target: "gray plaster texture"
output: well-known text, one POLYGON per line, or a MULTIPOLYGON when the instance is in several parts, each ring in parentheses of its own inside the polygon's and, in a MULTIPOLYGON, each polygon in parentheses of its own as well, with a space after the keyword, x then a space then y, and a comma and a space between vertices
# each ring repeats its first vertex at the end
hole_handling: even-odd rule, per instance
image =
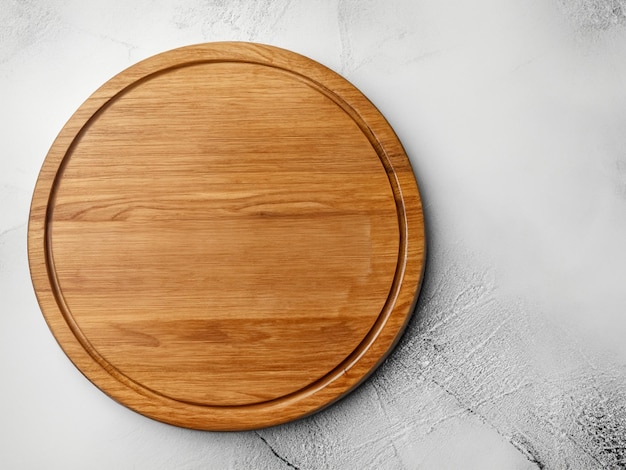
POLYGON ((626 5, 624 0, 478 0, 473 2, 421 0, 220 1, 116 0, 0 0, 0 407, 0 468, 13 469, 576 469, 626 469, 626 5), (416 311, 398 347, 368 381, 343 400, 313 416, 278 427, 243 433, 198 432, 164 425, 134 413, 105 396, 76 370, 55 342, 42 317, 29 278, 26 243, 29 204, 38 171, 52 141, 74 110, 109 77, 143 58, 179 46, 217 40, 245 40, 272 44, 304 54, 345 75, 379 107, 402 140, 418 177, 425 207, 429 248, 424 285, 416 311))

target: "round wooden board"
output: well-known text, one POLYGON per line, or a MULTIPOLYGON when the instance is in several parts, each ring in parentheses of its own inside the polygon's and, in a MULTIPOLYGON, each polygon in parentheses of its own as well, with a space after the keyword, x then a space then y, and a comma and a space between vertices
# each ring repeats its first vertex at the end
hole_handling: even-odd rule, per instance
POLYGON ((391 127, 377 110, 354 86, 324 66, 297 54, 273 47, 246 43, 215 43, 185 47, 154 56, 120 73, 92 95, 65 125, 48 153, 35 188, 29 224, 29 259, 34 286, 43 314, 61 347, 84 375, 111 397, 146 416, 179 426, 208 430, 244 430, 274 425, 308 415, 339 399, 365 379, 393 348, 412 313, 421 282, 425 247, 421 202, 410 163, 391 127))

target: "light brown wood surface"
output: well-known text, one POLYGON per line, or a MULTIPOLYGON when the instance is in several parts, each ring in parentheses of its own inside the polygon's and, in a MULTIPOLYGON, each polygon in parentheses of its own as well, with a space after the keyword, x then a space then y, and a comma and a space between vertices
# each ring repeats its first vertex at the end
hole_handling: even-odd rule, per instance
POLYGON ((424 233, 420 199, 412 169, 399 141, 384 118, 358 90, 334 72, 302 56, 273 47, 242 43, 213 43, 174 50, 143 61, 110 80, 81 106, 54 142, 41 171, 32 202, 29 230, 29 255, 33 282, 44 316, 61 347, 85 376, 111 397, 146 416, 180 426, 211 430, 240 430, 278 424, 310 414, 340 398, 365 379, 392 349, 412 312, 421 281, 424 261, 424 233))

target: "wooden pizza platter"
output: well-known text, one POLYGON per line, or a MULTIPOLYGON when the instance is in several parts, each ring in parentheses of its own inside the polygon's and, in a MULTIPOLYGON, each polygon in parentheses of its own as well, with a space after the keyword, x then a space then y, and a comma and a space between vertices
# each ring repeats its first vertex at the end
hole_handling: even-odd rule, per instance
POLYGON ((421 203, 413 171, 398 138, 378 110, 350 82, 308 58, 275 47, 245 43, 212 43, 181 48, 149 58, 115 76, 86 100, 61 131, 47 155, 34 191, 28 234, 31 275, 42 312, 57 341, 78 369, 101 390, 122 404, 149 417, 178 426, 208 430, 246 430, 279 424, 316 412, 348 393, 368 376, 392 350, 413 311, 423 274, 425 242, 421 203))

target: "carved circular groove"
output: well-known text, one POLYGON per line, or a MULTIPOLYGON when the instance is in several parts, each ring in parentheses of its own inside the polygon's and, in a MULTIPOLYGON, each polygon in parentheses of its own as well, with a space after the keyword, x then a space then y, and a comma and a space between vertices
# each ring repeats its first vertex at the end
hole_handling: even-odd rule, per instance
POLYGON ((175 49, 142 61, 109 80, 82 105, 63 128, 46 157, 33 196, 29 227, 29 257, 32 279, 44 317, 63 350, 86 377, 115 400, 144 415, 171 424, 204 430, 245 430, 278 424, 311 414, 337 400, 362 382, 392 350, 412 313, 422 279, 425 245, 421 202, 411 165, 396 135, 378 110, 350 83, 322 65, 295 53, 269 46, 246 43, 212 43, 175 49))

